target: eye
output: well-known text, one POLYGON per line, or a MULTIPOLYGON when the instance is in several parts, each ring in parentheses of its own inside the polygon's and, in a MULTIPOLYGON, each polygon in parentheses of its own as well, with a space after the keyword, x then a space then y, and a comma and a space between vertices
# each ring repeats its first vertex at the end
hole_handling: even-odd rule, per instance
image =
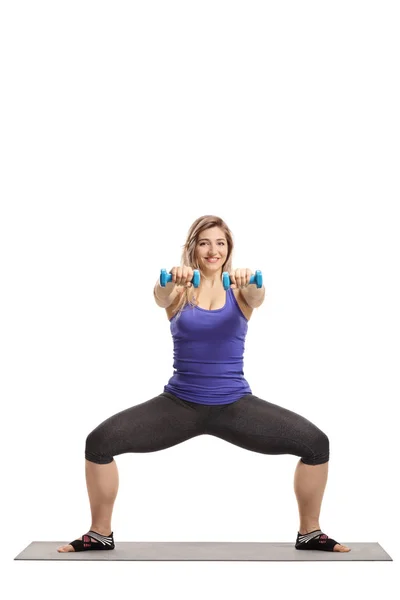
MULTIPOLYGON (((202 242, 198 245, 202 246, 207 242, 202 242)), ((225 245, 225 243, 223 242, 219 242, 220 245, 225 245)))

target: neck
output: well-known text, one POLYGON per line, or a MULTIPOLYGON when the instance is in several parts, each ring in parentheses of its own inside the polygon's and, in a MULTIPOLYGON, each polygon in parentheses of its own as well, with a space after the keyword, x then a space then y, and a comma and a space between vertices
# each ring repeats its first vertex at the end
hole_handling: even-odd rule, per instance
POLYGON ((217 285, 222 284, 222 273, 220 269, 218 272, 214 272, 210 274, 205 273, 201 270, 201 285, 204 287, 211 288, 217 285))

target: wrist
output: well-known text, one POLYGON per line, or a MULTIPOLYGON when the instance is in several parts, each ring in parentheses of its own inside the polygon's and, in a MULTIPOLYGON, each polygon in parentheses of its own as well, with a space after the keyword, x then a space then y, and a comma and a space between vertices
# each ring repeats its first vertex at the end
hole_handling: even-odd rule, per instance
POLYGON ((168 282, 165 287, 161 286, 159 281, 158 280, 154 288, 154 294, 156 298, 162 301, 163 301, 169 297, 175 287, 175 284, 171 282, 168 282))

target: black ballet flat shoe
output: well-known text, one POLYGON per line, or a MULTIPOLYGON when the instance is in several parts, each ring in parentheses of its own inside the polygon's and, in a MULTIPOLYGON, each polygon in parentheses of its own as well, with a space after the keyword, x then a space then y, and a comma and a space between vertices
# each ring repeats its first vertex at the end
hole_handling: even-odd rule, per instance
POLYGON ((97 550, 111 550, 115 548, 114 540, 113 536, 113 532, 111 532, 110 536, 105 536, 98 533, 90 529, 86 534, 82 536, 82 540, 75 540, 70 543, 76 552, 82 551, 97 550), (92 540, 96 540, 96 542, 92 542, 92 540))
POLYGON ((298 532, 295 548, 299 550, 313 550, 330 551, 334 551, 334 546, 339 543, 331 538, 330 538, 320 530, 315 530, 315 531, 302 535, 298 532))

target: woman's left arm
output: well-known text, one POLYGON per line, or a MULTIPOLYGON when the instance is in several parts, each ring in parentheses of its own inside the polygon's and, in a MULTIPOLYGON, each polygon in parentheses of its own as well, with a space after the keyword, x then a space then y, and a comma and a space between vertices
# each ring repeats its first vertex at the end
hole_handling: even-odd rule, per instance
POLYGON ((244 288, 240 289, 240 292, 246 303, 252 308, 257 308, 261 306, 264 301, 266 292, 264 285, 259 289, 255 284, 250 284, 249 286, 244 288))
POLYGON ((231 282, 231 287, 239 288, 241 295, 248 306, 252 308, 258 308, 264 302, 266 291, 264 285, 260 288, 257 288, 256 284, 251 284, 249 283, 252 273, 250 269, 243 268, 232 271, 229 274, 231 282))

